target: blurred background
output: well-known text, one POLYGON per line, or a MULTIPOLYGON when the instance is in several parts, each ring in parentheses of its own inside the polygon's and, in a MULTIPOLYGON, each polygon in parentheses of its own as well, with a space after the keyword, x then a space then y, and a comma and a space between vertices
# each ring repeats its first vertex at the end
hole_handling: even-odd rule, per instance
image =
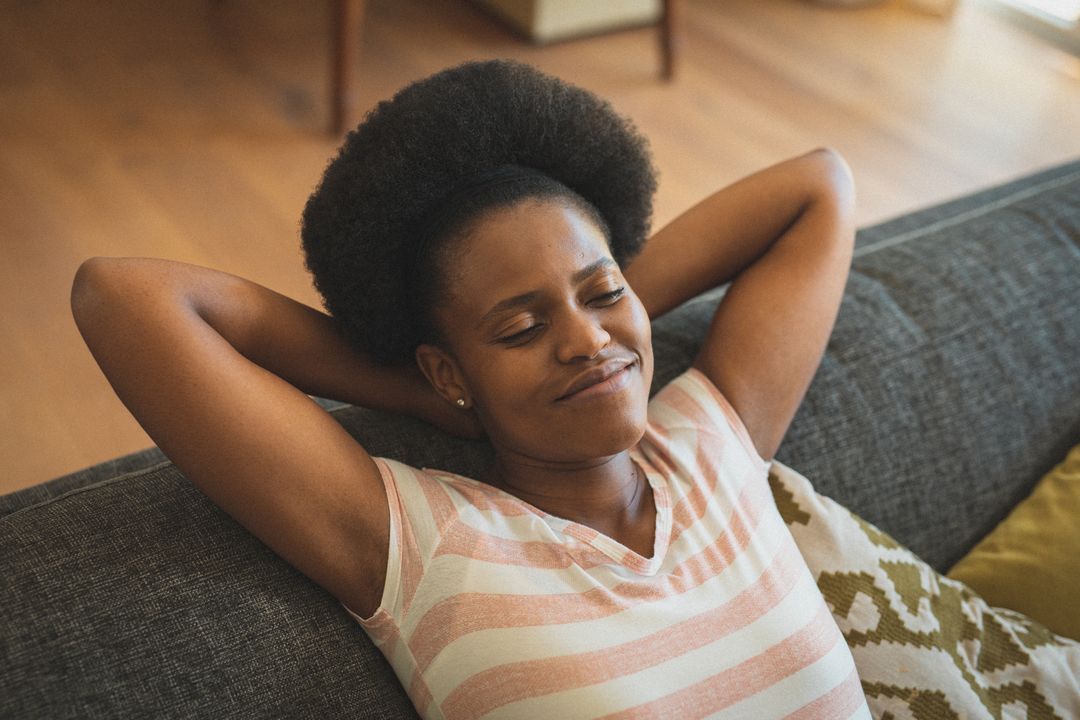
POLYGON ((0 446, 0 493, 10 492, 153 444, 115 395, 80 338, 67 305, 72 276, 88 256, 156 256, 205 265, 249 278, 314 307, 322 307, 302 263, 298 232, 299 212, 343 136, 333 131, 335 85, 345 89, 344 128, 354 126, 376 103, 410 82, 471 58, 517 58, 603 95, 649 137, 661 178, 653 225, 659 227, 711 192, 769 165, 824 144, 848 158, 858 185, 858 222, 864 226, 1080 157, 1080 61, 1076 54, 1078 1, 945 1, 680 0, 672 4, 673 78, 662 78, 663 2, 576 0, 544 15, 543 0, 109 0, 86 2, 0 0, 0 446), (565 9, 591 2, 608 8, 591 14, 565 9), (347 73, 335 84, 337 52, 347 73))

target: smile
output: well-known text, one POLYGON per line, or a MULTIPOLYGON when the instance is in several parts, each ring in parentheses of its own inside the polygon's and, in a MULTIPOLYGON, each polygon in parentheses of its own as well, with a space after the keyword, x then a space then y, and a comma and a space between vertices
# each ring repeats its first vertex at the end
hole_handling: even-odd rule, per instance
POLYGON ((559 398, 557 402, 572 402, 588 400, 606 396, 620 392, 630 385, 631 372, 636 363, 631 362, 610 375, 577 391, 559 398))

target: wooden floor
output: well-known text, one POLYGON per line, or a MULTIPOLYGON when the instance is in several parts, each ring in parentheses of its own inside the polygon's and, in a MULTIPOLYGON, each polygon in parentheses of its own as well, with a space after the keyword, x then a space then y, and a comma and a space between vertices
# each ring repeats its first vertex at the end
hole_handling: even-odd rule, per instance
MULTIPOLYGON (((94 255, 160 256, 208 265, 251 278, 309 304, 319 305, 298 253, 298 213, 338 142, 325 136, 329 4, 252 0, 64 3, 0 1, 0 303, 0 468, 0 492, 12 491, 151 444, 118 400, 81 341, 67 307, 71 279, 81 260, 94 255)), ((662 224, 704 195, 755 170, 820 145, 836 147, 849 159, 858 183, 861 226, 1080 157, 1080 61, 1007 24, 975 0, 963 0, 949 20, 924 15, 899 0, 856 9, 833 9, 798 0, 687 1, 683 54, 676 83, 659 84, 655 32, 644 28, 539 48, 525 44, 464 0, 370 0, 361 51, 360 112, 411 81, 470 58, 512 56, 603 94, 649 136, 661 176, 655 224, 662 224)))

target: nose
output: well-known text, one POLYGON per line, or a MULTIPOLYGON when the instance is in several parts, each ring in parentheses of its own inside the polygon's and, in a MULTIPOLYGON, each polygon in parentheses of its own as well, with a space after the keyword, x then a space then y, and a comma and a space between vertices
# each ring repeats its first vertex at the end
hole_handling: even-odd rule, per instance
POLYGON ((580 309, 568 313, 563 320, 557 348, 557 357, 560 362, 568 363, 583 359, 592 359, 610 343, 611 337, 597 317, 585 310, 580 309))

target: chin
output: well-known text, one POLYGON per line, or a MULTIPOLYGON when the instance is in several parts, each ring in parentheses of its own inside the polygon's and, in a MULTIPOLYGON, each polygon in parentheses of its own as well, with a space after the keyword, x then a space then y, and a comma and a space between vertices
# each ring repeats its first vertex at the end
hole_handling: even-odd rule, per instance
POLYGON ((632 448, 640 441, 646 429, 648 414, 649 389, 645 378, 639 378, 637 383, 615 397, 603 398, 533 414, 528 407, 505 415, 506 420, 494 425, 508 431, 497 437, 489 434, 489 438, 497 445, 502 445, 524 455, 560 462, 577 462, 613 456, 632 448))
POLYGON ((592 413, 582 413, 571 427, 567 427, 563 433, 561 447, 576 459, 598 458, 616 455, 633 447, 639 442, 645 431, 647 420, 647 402, 634 402, 620 408, 601 411, 598 407, 598 418, 592 413))
POLYGON ((630 432, 627 432, 619 436, 614 436, 602 443, 598 442, 596 446, 596 451, 592 456, 599 457, 615 455, 630 449, 634 447, 641 439, 644 434, 646 424, 642 423, 632 428, 630 432))

